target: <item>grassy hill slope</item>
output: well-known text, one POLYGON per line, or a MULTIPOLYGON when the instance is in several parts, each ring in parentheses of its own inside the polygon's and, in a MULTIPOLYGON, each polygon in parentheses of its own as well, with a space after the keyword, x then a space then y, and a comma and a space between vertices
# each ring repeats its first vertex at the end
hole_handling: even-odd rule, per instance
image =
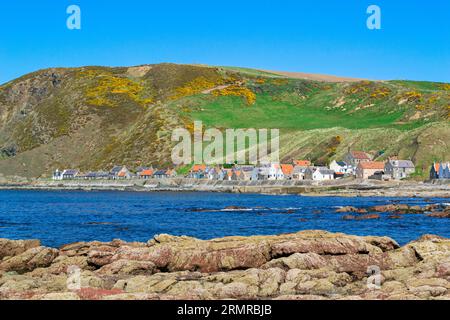
POLYGON ((170 166, 171 130, 179 126, 191 128, 193 120, 202 120, 206 126, 222 128, 281 128, 281 152, 284 159, 301 157, 324 163, 341 156, 349 148, 371 151, 383 158, 393 155, 412 159, 417 162, 419 169, 425 175, 430 161, 450 159, 450 85, 442 83, 399 81, 324 82, 284 77, 274 73, 242 68, 163 64, 123 68, 94 67, 44 70, 26 75, 0 87, 0 174, 34 177, 47 175, 56 167, 76 167, 83 170, 106 169, 115 164, 170 166))

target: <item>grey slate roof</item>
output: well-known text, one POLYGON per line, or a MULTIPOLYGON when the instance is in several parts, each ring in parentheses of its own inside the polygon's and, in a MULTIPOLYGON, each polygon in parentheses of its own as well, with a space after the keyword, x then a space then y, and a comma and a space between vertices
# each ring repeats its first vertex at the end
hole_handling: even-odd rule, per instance
POLYGON ((321 174, 326 175, 334 175, 335 172, 333 170, 329 169, 325 169, 319 168, 321 169, 318 169, 321 174))
POLYGON ((74 169, 70 169, 66 170, 62 173, 65 175, 74 175, 78 174, 78 170, 74 169))
POLYGON ((409 160, 390 160, 389 162, 392 167, 401 168, 415 168, 415 166, 413 162, 409 160))

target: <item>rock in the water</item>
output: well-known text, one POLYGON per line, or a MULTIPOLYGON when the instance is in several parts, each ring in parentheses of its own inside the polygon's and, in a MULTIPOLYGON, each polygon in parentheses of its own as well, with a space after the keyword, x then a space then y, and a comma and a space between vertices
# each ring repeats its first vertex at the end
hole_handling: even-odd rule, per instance
POLYGON ((362 208, 358 208, 350 206, 347 206, 340 208, 335 211, 338 213, 345 213, 350 212, 363 214, 369 212, 366 209, 362 208))

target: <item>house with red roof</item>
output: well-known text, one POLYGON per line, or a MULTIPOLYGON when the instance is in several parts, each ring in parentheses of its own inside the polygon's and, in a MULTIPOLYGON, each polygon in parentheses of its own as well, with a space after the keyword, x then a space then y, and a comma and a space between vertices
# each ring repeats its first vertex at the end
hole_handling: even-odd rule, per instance
POLYGON ((375 174, 384 173, 385 167, 385 163, 380 161, 363 161, 365 162, 360 162, 356 169, 356 177, 362 179, 369 179, 369 177, 375 175, 375 174))
POLYGON ((349 151, 344 157, 344 162, 353 166, 356 167, 362 162, 368 162, 372 160, 372 158, 368 153, 361 151, 349 151))
POLYGON ((281 170, 283 174, 285 180, 290 180, 292 179, 292 175, 294 170, 294 166, 291 164, 281 164, 281 170))
POLYGON ((152 178, 154 171, 153 169, 147 168, 142 170, 138 173, 139 180, 140 179, 148 179, 152 178))
POLYGON ((450 162, 442 162, 440 163, 433 163, 433 164, 430 171, 430 178, 431 180, 440 179, 450 179, 450 162))
POLYGON ((293 164, 294 166, 307 167, 312 166, 312 165, 311 161, 307 160, 293 160, 293 164))

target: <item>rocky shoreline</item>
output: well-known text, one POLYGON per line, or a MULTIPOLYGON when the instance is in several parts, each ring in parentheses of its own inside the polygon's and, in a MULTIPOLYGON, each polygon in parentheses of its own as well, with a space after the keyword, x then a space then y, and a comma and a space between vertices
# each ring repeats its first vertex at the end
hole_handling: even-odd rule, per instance
POLYGON ((449 181, 444 180, 439 183, 429 183, 405 181, 382 181, 349 179, 351 180, 338 180, 321 182, 313 181, 295 181, 291 180, 283 181, 215 181, 177 178, 179 179, 128 180, 98 181, 62 181, 58 182, 45 180, 27 181, 0 181, 0 190, 58 190, 107 191, 152 192, 214 192, 237 193, 253 193, 277 195, 295 194, 309 196, 327 196, 360 197, 376 196, 395 197, 450 198, 450 185, 449 181))
POLYGON ((66 245, 58 249, 41 246, 38 240, 15 240, 0 239, 0 299, 68 299, 72 300, 183 299, 205 300, 212 299, 385 299, 450 299, 450 240, 438 236, 426 235, 402 247, 391 238, 370 236, 364 237, 318 231, 303 231, 298 233, 271 236, 233 237, 208 240, 203 240, 182 236, 158 235, 146 243, 128 242, 117 240, 108 243, 96 242, 83 242, 66 245))

